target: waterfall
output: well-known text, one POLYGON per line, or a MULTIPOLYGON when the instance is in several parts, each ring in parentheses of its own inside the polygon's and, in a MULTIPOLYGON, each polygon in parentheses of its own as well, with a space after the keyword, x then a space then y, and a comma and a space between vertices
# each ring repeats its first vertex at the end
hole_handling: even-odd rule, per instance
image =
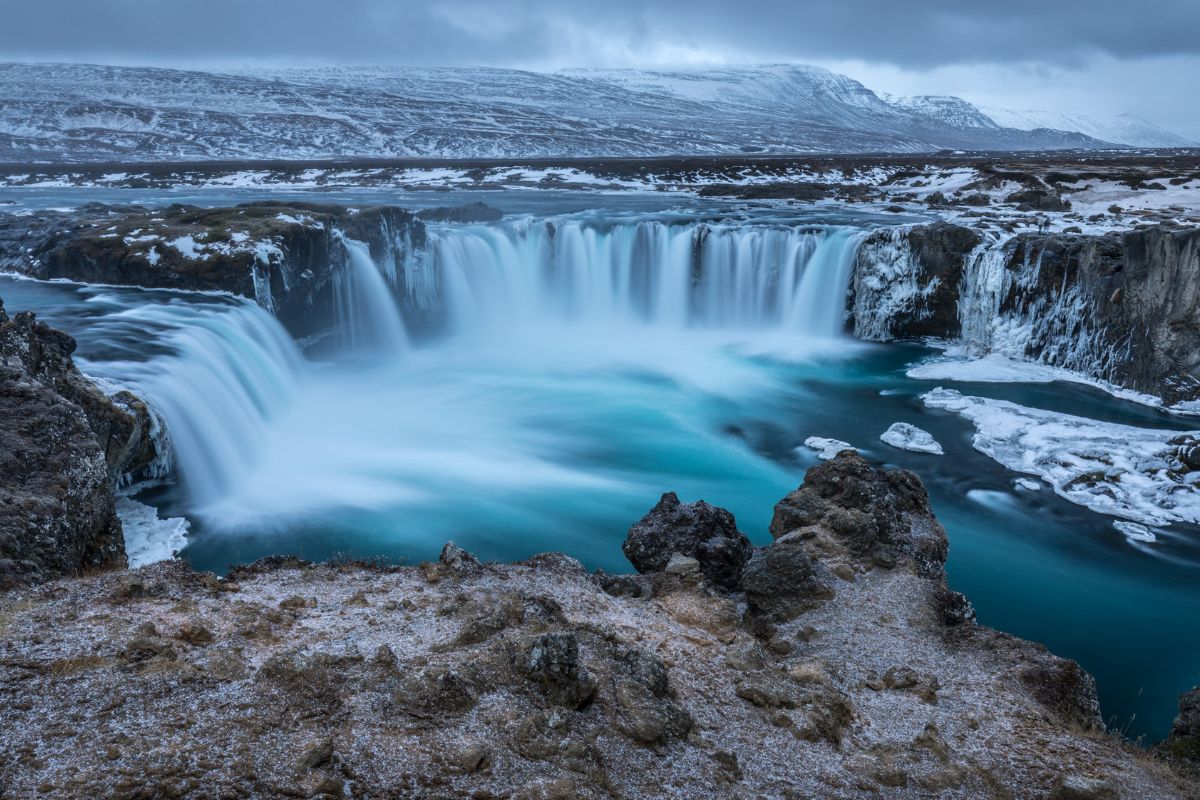
MULTIPOLYGON (((497 225, 431 226, 422 245, 393 241, 377 264, 367 244, 336 233, 345 257, 332 274, 338 328, 346 354, 366 356, 374 370, 357 391, 390 384, 414 357, 397 359, 409 346, 407 329, 433 320, 425 345, 437 348, 437 338, 478 335, 482 340, 446 346, 447 358, 487 348, 538 353, 539 344, 591 348, 603 337, 606 348, 635 348, 679 339, 695 329, 716 329, 784 337, 797 341, 834 339, 843 333, 847 289, 861 232, 850 228, 809 229, 730 223, 621 222, 605 225, 567 217, 547 221, 519 220, 497 225), (563 326, 580 326, 580 337, 564 336, 563 326), (646 327, 657 329, 660 337, 645 343, 646 327), (523 337, 513 344, 501 338, 510 331, 523 337)), ((276 503, 300 486, 310 495, 318 493, 320 467, 306 483, 289 471, 322 456, 328 446, 316 444, 338 422, 330 409, 346 401, 344 381, 371 370, 310 367, 280 323, 259 304, 225 298, 179 296, 163 302, 134 292, 105 295, 106 312, 93 323, 92 340, 108 342, 108 358, 90 362, 88 371, 141 395, 163 421, 190 509, 213 518, 233 513, 232 498, 270 490, 276 503), (319 418, 294 419, 312 395, 326 398, 319 418)), ((361 491, 392 491, 364 477, 356 485, 361 491)), ((386 415, 374 425, 392 426, 386 415)))
POLYGON ((280 324, 257 305, 248 301, 196 302, 178 299, 161 303, 128 302, 93 323, 95 338, 108 342, 114 351, 129 352, 135 337, 154 336, 154 353, 148 358, 85 361, 86 372, 128 388, 148 402, 157 416, 165 420, 175 465, 193 503, 199 506, 218 500, 244 476, 262 442, 269 422, 286 412, 305 378, 305 367, 299 349, 280 324))
POLYGON ((348 349, 356 353, 375 356, 399 354, 408 349, 408 336, 391 288, 373 259, 367 244, 349 238, 335 229, 335 238, 344 248, 345 260, 334 276, 335 307, 338 315, 338 328, 348 349))
POLYGON ((992 351, 996 338, 996 329, 1001 319, 1001 304, 1010 287, 1011 276, 1006 267, 1007 254, 1004 246, 985 241, 976 247, 966 258, 957 309, 961 328, 960 339, 974 355, 982 355, 992 351))
POLYGON ((537 326, 553 321, 576 323, 639 323, 658 326, 781 330, 812 338, 833 338, 841 333, 845 318, 844 300, 861 234, 851 228, 807 229, 730 224, 672 224, 650 221, 603 226, 577 220, 523 221, 499 225, 431 226, 424 249, 409 253, 402 270, 405 312, 442 311, 446 332, 457 333, 537 326))

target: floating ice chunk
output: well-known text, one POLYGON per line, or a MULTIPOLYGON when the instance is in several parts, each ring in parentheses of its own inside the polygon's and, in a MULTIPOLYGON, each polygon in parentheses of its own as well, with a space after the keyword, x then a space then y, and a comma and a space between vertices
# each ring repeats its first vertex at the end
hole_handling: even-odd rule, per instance
POLYGON ((1013 481, 1014 487, 1021 490, 1030 491, 1041 491, 1041 484, 1037 481, 1027 478, 1018 478, 1013 481))
POLYGON ((942 455, 944 452, 942 447, 931 434, 926 431, 908 423, 898 422, 892 425, 879 437, 883 442, 899 449, 931 454, 942 455))
POLYGON ((155 562, 170 559, 186 545, 189 522, 180 517, 162 519, 158 517, 156 509, 127 497, 117 497, 116 510, 122 522, 129 566, 134 568, 155 562))
POLYGON ((841 451, 855 448, 848 443, 843 441, 829 438, 817 437, 809 437, 804 441, 804 446, 816 451, 818 451, 818 457, 823 460, 830 460, 836 457, 841 451))
POLYGON ((1200 492, 1195 481, 1200 474, 1187 469, 1180 461, 1171 440, 1179 435, 1178 431, 1145 429, 1025 407, 1006 401, 967 396, 940 387, 921 396, 927 406, 953 411, 975 423, 974 448, 1012 470, 1042 477, 1064 498, 1096 511, 1150 525, 1200 521, 1200 492))
POLYGON ((1136 541, 1149 543, 1153 543, 1157 541, 1157 536, 1151 529, 1144 525, 1138 523, 1121 520, 1113 520, 1113 527, 1130 539, 1136 541))

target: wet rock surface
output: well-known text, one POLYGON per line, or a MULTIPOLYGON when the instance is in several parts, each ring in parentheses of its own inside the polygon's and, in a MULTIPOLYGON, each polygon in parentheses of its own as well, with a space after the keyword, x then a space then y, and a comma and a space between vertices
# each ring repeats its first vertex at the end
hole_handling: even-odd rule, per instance
POLYGON ((0 417, 4 422, 0 427, 0 584, 41 580, 126 565, 122 528, 115 512, 111 485, 148 467, 155 457, 148 409, 128 392, 110 399, 76 369, 70 357, 76 346, 71 336, 38 322, 32 314, 22 311, 10 317, 0 301, 0 417))
MULTIPOLYGON (((174 561, 0 594, 0 787, 11 797, 448 797, 913 798, 1188 797, 1194 787, 1113 736, 1083 727, 1095 697, 1083 671, 1039 647, 977 625, 946 594, 943 545, 920 484, 846 453, 819 467, 776 510, 775 543, 746 553, 740 592, 715 586, 694 556, 673 553, 661 570, 623 578, 588 574, 575 560, 551 554, 515 564, 483 564, 451 545, 437 562, 411 567, 315 564, 280 556, 240 568, 222 580, 174 561)), ((659 538, 664 549, 695 524, 693 515, 670 512, 639 532, 647 549, 659 538)), ((708 506, 700 518, 721 519, 720 509, 708 506)))
MULTIPOLYGON (((1002 343, 967 341, 976 348, 999 347, 1007 355, 1061 367, 1162 398, 1168 405, 1200 398, 1200 229, 1161 224, 1105 234, 1023 232, 987 246, 1002 250, 1002 271, 997 280, 996 314, 1009 320, 1009 339, 1002 343)), ((963 335, 961 304, 980 303, 983 297, 964 297, 970 263, 983 239, 978 232, 958 224, 941 222, 900 231, 883 231, 872 235, 861 249, 850 304, 854 329, 863 338, 883 340, 929 336, 953 340, 963 335), (887 308, 880 316, 870 309, 887 308)))

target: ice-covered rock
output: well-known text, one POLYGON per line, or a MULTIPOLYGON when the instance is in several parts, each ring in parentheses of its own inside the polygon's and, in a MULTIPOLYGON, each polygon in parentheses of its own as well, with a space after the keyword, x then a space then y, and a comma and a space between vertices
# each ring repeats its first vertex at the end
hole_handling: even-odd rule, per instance
POLYGON ((849 450, 856 449, 850 444, 840 440, 814 436, 806 439, 804 443, 805 447, 817 451, 818 457, 823 460, 831 460, 844 450, 849 450))
POLYGON ((972 446, 1012 470, 1042 477, 1065 499, 1098 511, 1149 525, 1200 521, 1200 471, 1192 471, 1178 456, 1177 432, 1134 427, 1021 406, 1011 402, 970 396, 939 387, 923 395, 925 405, 957 413, 976 425, 972 446))
POLYGON ((1113 527, 1122 533, 1131 540, 1149 543, 1153 543, 1157 541, 1157 537, 1154 531, 1147 526, 1139 523, 1131 522, 1124 520, 1113 520, 1113 527))
POLYGON ((931 454, 941 455, 945 452, 939 442, 928 432, 909 423, 898 422, 891 425, 880 437, 883 442, 899 449, 931 454))

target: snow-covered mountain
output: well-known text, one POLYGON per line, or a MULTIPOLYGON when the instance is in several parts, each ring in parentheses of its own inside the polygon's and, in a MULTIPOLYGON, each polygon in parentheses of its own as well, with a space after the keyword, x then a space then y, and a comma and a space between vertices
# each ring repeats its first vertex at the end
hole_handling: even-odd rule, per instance
POLYGON ((1198 144, 1132 114, 1119 114, 1108 117, 1068 112, 1009 109, 991 106, 984 106, 979 109, 999 125, 1024 130, 1039 128, 1053 128, 1076 131, 1101 140, 1138 147, 1189 147, 1198 144))
POLYGON ((1095 138, 1064 130, 1018 129, 992 123, 958 98, 909 98, 890 102, 848 77, 814 67, 785 65, 692 71, 575 70, 551 74, 492 68, 350 68, 248 69, 217 72, 63 64, 0 64, 0 162, 172 161, 226 159, 308 160, 344 157, 551 158, 745 153, 926 152, 944 149, 1008 150, 1106 146, 1095 138))
MULTIPOLYGON (((880 97, 895 107, 919 116, 934 124, 942 124, 959 129, 967 129, 978 128, 991 130, 1003 127, 975 106, 960 98, 953 96, 923 95, 905 97, 879 93, 880 97)), ((1034 125, 1020 130, 1030 130, 1041 127, 1050 127, 1034 125)))

